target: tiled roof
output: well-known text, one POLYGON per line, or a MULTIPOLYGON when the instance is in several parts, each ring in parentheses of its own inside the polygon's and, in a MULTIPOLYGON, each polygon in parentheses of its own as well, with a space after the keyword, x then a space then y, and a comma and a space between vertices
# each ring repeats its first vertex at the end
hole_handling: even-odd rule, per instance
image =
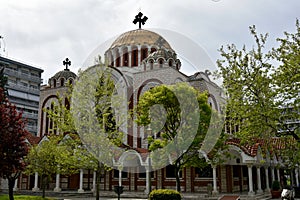
MULTIPOLYGON (((258 148, 267 145, 265 144, 271 145, 273 149, 280 150, 284 149, 287 144, 287 141, 282 138, 275 137, 273 138, 269 139, 271 140, 258 139, 254 142, 251 144, 242 144, 242 142, 240 139, 236 138, 232 138, 227 140, 226 143, 228 145, 233 145, 237 146, 246 154, 253 157, 257 155, 258 149, 258 148)), ((272 149, 269 149, 270 153, 274 152, 272 150, 272 149)))
POLYGON ((26 138, 29 142, 31 145, 38 144, 41 138, 39 137, 37 137, 33 135, 30 133, 26 136, 26 138))

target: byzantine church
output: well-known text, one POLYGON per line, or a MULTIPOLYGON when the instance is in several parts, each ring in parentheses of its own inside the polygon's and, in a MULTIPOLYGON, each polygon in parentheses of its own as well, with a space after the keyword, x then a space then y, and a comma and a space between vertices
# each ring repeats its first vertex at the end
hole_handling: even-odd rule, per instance
MULTIPOLYGON (((221 88, 211 80, 210 71, 199 71, 192 75, 187 75, 181 72, 182 64, 175 51, 165 38, 157 33, 142 28, 140 23, 140 28, 126 32, 117 37, 105 52, 105 59, 112 72, 112 79, 125 85, 124 89, 129 103, 128 109, 134 108, 142 94, 149 89, 162 84, 170 85, 180 82, 186 82, 201 92, 208 91, 208 103, 216 112, 222 112, 221 103, 225 101, 221 88)), ((209 191, 215 194, 224 193, 246 192, 251 195, 270 191, 272 180, 278 180, 282 173, 280 166, 280 158, 269 152, 262 152, 259 144, 245 147, 241 146, 240 141, 232 138, 228 140, 229 151, 233 156, 220 165, 210 165, 204 169, 193 167, 184 168, 180 174, 181 192, 198 192, 205 193, 209 191)), ((162 169, 152 172, 149 180, 149 173, 139 173, 134 166, 127 163, 127 157, 133 158, 142 166, 149 166, 148 159, 141 156, 143 152, 147 151, 146 130, 142 127, 135 125, 128 127, 128 133, 124 139, 124 143, 133 148, 114 161, 128 170, 121 172, 116 169, 105 172, 101 177, 101 191, 112 191, 116 185, 124 185, 124 191, 140 191, 147 192, 149 184, 153 189, 166 188, 175 189, 176 182, 173 165, 169 165, 162 169)), ((42 87, 40 95, 38 136, 40 137, 39 141, 30 140, 30 143, 39 143, 46 140, 54 125, 47 115, 44 109, 53 109, 53 102, 58 102, 58 96, 64 96, 68 89, 67 84, 76 82, 77 75, 70 70, 70 60, 66 59, 64 63, 65 69, 54 74, 49 80, 48 84, 42 87)), ((66 176, 54 174, 52 182, 47 186, 49 190, 53 190, 59 192, 63 190, 75 190, 79 192, 95 191, 95 174, 94 170, 81 169, 77 174, 66 176)), ((41 187, 38 173, 30 176, 22 175, 18 183, 18 188, 36 191, 41 187)), ((67 107, 71 104, 66 97, 63 102, 67 107)), ((229 133, 235 130, 224 129, 229 133)), ((54 134, 64 134, 56 132, 54 134)))

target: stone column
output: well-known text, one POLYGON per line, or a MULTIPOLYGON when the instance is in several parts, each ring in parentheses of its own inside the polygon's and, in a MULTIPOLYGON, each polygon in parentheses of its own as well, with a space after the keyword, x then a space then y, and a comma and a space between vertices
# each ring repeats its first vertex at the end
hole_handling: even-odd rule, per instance
POLYGON ((275 179, 275 176, 274 169, 275 171, 274 167, 271 167, 271 176, 272 176, 271 178, 272 182, 271 180, 272 184, 275 179))
POLYGON ((60 184, 60 174, 56 174, 56 187, 54 189, 55 192, 60 192, 61 191, 60 184))
POLYGON ((217 185, 217 179, 216 166, 212 165, 213 173, 213 189, 212 193, 213 195, 217 195, 218 194, 217 185))
POLYGON ((33 187, 32 191, 38 191, 39 190, 38 185, 38 172, 35 172, 35 176, 34 185, 34 189, 33 187))
POLYGON ((299 184, 299 177, 298 170, 296 167, 295 171, 296 185, 298 188, 299 184))
POLYGON ((266 165, 265 169, 266 179, 266 189, 265 189, 268 193, 270 190, 269 181, 269 177, 268 168, 266 165))
POLYGON ((261 167, 259 166, 257 166, 257 182, 258 188, 257 193, 263 193, 261 186, 261 172, 260 174, 261 170, 260 171, 261 167))
POLYGON ((122 186, 122 169, 119 169, 119 186, 122 186))
POLYGON ((120 62, 120 66, 124 66, 123 63, 123 55, 124 53, 122 48, 119 48, 119 52, 120 62))
POLYGON ((280 183, 280 171, 278 167, 277 170, 277 179, 280 183))
POLYGON ((252 169, 252 165, 248 165, 248 177, 249 181, 248 179, 249 183, 248 182, 249 186, 249 190, 248 195, 252 195, 251 196, 255 194, 253 190, 253 184, 252 169))
POLYGON ((96 175, 96 171, 93 171, 93 177, 92 190, 90 191, 95 192, 96 190, 96 177, 97 179, 96 175))
POLYGON ((79 185, 78 193, 83 193, 84 192, 83 187, 83 169, 80 169, 80 179, 79 182, 80 180, 79 185))
POLYGON ((116 63, 117 57, 116 59, 117 55, 116 50, 113 50, 112 55, 114 64, 113 67, 116 67, 116 63))
POLYGON ((13 191, 18 191, 18 177, 15 181, 15 182, 14 186, 13 191))
POLYGON ((128 46, 127 50, 128 48, 128 67, 132 67, 132 62, 131 61, 132 55, 132 51, 131 46, 128 46))
POLYGON ((139 44, 138 49, 138 66, 140 66, 141 62, 141 47, 139 44))

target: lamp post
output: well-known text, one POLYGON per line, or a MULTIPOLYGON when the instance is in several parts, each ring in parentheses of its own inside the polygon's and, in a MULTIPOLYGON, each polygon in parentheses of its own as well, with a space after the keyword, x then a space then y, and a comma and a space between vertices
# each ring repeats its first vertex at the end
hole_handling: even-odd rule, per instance
MULTIPOLYGON (((151 191, 151 186, 152 188, 151 183, 151 161, 149 148, 150 146, 148 142, 148 148, 149 154, 148 161, 148 165, 147 178, 148 186, 147 191, 148 189, 148 195, 149 195, 151 191)), ((150 126, 150 124, 147 129, 147 136, 152 135, 152 130, 150 126)))

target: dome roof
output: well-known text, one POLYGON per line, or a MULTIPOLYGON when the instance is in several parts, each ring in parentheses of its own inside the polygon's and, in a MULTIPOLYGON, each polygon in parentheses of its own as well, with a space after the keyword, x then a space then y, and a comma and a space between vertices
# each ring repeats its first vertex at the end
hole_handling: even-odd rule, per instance
POLYGON ((131 45, 152 45, 157 46, 161 48, 163 47, 166 49, 172 50, 171 46, 169 44, 163 37, 156 33, 148 30, 141 29, 137 29, 135 30, 129 31, 122 34, 113 42, 110 48, 112 49, 116 47, 131 45))
POLYGON ((64 69, 64 70, 58 72, 52 77, 50 78, 53 79, 57 79, 57 80, 61 78, 65 78, 65 80, 69 79, 70 77, 74 79, 76 79, 77 75, 73 72, 68 69, 64 69))
POLYGON ((162 57, 163 58, 166 60, 171 59, 169 58, 173 58, 175 61, 177 58, 176 53, 174 52, 163 49, 158 49, 158 50, 150 54, 147 58, 147 60, 151 59, 152 57, 155 61, 158 58, 162 57))

